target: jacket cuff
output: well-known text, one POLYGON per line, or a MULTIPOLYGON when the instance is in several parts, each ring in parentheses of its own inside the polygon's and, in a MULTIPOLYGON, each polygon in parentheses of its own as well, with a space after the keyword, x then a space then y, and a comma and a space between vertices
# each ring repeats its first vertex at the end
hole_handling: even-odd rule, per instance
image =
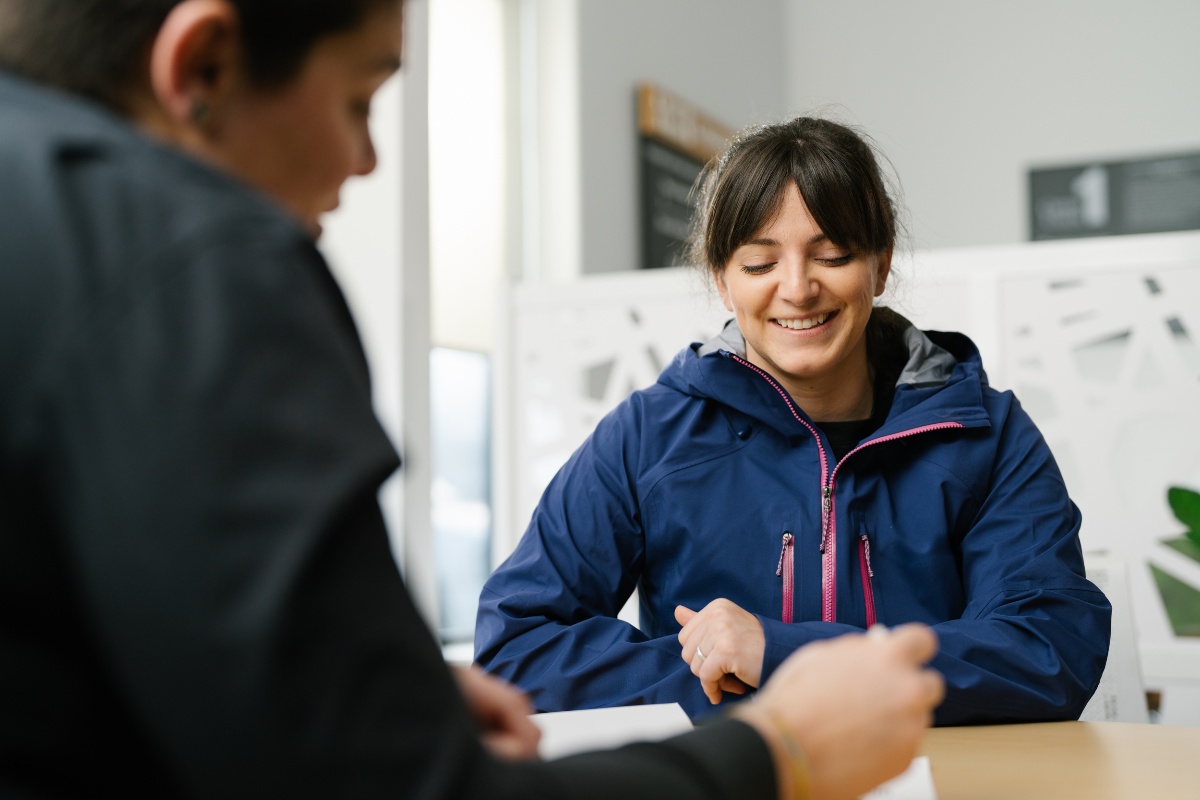
POLYGON ((863 633, 860 628, 841 623, 809 622, 785 623, 780 620, 756 615, 763 629, 765 642, 763 661, 761 671, 760 686, 765 683, 782 662, 796 650, 804 645, 817 640, 832 638, 849 633, 863 633))

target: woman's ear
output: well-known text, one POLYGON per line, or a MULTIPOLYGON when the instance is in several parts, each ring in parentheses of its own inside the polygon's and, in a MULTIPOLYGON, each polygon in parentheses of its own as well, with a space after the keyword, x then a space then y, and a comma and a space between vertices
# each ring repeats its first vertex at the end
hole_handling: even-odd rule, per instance
POLYGON ((239 19, 235 8, 226 0, 183 0, 171 9, 151 45, 149 68, 151 88, 157 102, 174 124, 202 128, 207 126, 222 94, 231 83, 238 64, 239 19))
POLYGON ((713 271, 714 282, 718 293, 722 300, 724 305, 728 311, 733 312, 734 310, 729 295, 728 288, 724 279, 724 275, 723 271, 713 271))
POLYGON ((874 296, 879 297, 884 293, 886 286, 888 275, 889 277, 893 248, 889 248, 880 254, 878 264, 875 283, 874 296))

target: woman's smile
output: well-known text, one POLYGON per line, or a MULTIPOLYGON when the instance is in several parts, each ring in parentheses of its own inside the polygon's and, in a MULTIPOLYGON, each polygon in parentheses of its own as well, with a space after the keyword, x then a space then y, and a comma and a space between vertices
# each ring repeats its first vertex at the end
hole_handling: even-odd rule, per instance
POLYGON ((776 325, 792 331, 812 331, 819 328, 824 329, 825 323, 835 316, 837 312, 826 312, 818 315, 799 318, 776 318, 772 320, 776 325))

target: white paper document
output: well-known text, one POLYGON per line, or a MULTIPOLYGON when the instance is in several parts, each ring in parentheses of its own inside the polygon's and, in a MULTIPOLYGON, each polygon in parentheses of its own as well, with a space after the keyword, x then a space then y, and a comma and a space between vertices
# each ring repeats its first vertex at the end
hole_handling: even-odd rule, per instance
MULTIPOLYGON (((607 749, 638 741, 656 741, 690 731, 693 726, 687 715, 677 703, 669 703, 534 714, 530 718, 542 731, 539 753, 543 759, 552 759, 590 750, 607 749)), ((914 759, 907 771, 863 796, 863 800, 938 800, 928 758, 923 756, 914 759)))
POLYGON ((693 726, 689 718, 678 703, 669 703, 534 714, 530 718, 542 731, 539 753, 543 759, 552 759, 588 750, 607 749, 637 741, 656 741, 689 731, 693 726))
POLYGON ((862 800, 937 800, 936 788, 933 781, 929 759, 925 756, 919 756, 913 760, 905 772, 863 796, 862 800))

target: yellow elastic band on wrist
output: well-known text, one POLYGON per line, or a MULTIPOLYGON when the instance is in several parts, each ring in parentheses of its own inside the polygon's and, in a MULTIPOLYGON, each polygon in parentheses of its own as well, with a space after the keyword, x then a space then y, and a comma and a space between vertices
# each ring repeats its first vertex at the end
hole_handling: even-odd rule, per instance
POLYGON ((790 728, 780 715, 769 711, 767 717, 780 737, 787 753, 791 770, 793 789, 793 796, 798 800, 809 800, 812 796, 811 778, 809 768, 808 760, 802 747, 793 734, 790 728))

